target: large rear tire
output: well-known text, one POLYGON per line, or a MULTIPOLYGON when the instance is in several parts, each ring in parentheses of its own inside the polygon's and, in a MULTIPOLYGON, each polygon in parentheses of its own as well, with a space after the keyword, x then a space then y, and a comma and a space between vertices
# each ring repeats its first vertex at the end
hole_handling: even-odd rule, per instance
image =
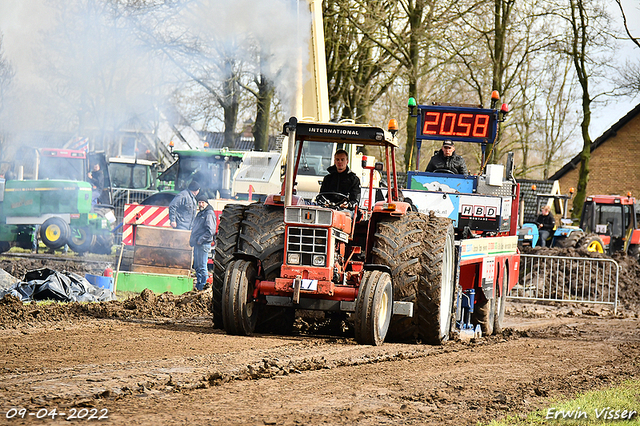
POLYGON ((246 206, 237 204, 227 204, 220 215, 214 255, 211 311, 213 316, 213 325, 217 328, 223 328, 222 307, 222 295, 225 276, 225 272, 233 257, 233 253, 237 251, 239 233, 246 206))
POLYGON ((358 343, 377 346, 382 344, 387 334, 392 314, 393 302, 393 290, 391 281, 391 277, 388 273, 375 270, 376 271, 365 271, 361 281, 357 299, 356 300, 355 323, 355 338, 358 343))
POLYGON ((262 274, 265 279, 270 279, 278 275, 283 262, 284 244, 284 234, 285 230, 284 221, 284 213, 282 208, 265 205, 261 203, 255 203, 248 206, 245 212, 245 217, 242 223, 239 238, 239 251, 260 260, 262 268, 262 274))
POLYGON ((96 241, 96 237, 89 228, 84 227, 80 228, 71 229, 71 236, 68 242, 69 248, 75 252, 81 254, 89 251, 92 246, 96 241))
POLYGON ((417 339, 432 344, 440 344, 448 339, 451 325, 451 316, 455 286, 455 255, 453 226, 451 220, 415 212, 409 212, 403 216, 385 218, 378 223, 373 243, 372 258, 374 263, 386 265, 391 269, 393 286, 393 301, 414 302, 414 317, 392 318, 388 336, 389 339, 404 341, 417 339))
POLYGON ((259 307, 257 302, 253 300, 253 292, 257 275, 257 270, 256 266, 253 262, 245 260, 236 260, 230 264, 225 276, 225 280, 223 289, 222 308, 222 313, 224 328, 227 333, 231 334, 249 336, 253 334, 258 320, 259 312, 259 307))
POLYGON ((114 236, 109 230, 105 229, 100 231, 100 233, 95 235, 95 241, 90 250, 92 253, 101 254, 111 254, 114 243, 114 236))
POLYGON ((58 217, 51 217, 44 222, 40 229, 40 237, 43 243, 49 248, 53 250, 57 249, 68 243, 71 235, 71 231, 69 225, 62 219, 58 217))

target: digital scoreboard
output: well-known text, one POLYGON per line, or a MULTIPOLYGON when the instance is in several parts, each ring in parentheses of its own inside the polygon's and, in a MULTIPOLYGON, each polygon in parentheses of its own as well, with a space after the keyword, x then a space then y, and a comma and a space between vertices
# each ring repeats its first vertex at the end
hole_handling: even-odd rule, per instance
POLYGON ((460 141, 482 143, 492 143, 495 138, 497 127, 497 118, 496 111, 489 109, 482 109, 463 107, 441 106, 427 106, 419 105, 418 138, 423 140, 427 139, 460 141))

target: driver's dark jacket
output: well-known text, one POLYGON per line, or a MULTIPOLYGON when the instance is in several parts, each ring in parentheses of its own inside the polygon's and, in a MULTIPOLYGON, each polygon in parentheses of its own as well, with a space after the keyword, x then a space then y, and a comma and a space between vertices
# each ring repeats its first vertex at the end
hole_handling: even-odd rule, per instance
MULTIPOLYGON (((343 194, 349 197, 349 203, 351 208, 354 208, 359 203, 361 194, 361 186, 359 177, 347 167, 345 171, 341 173, 338 173, 336 166, 332 165, 326 170, 330 173, 324 177, 320 190, 321 193, 326 192, 335 192, 343 194)), ((339 197, 327 195, 326 198, 333 202, 340 202, 339 197)))
POLYGON ((554 216, 550 213, 546 215, 540 214, 535 221, 536 224, 541 225, 542 225, 541 230, 545 230, 551 232, 552 232, 556 225, 554 216))
POLYGON ((427 172, 433 172, 439 169, 445 169, 449 170, 454 173, 463 175, 467 176, 468 172, 466 164, 463 158, 459 155, 454 152, 451 157, 445 157, 442 149, 438 150, 431 159, 426 169, 427 172))

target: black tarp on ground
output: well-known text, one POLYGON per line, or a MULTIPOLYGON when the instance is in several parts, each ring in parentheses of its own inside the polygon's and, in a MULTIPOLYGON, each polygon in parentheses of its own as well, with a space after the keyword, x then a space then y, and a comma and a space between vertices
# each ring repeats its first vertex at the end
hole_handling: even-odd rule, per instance
POLYGON ((94 302, 115 300, 116 298, 112 291, 92 285, 83 277, 77 274, 65 271, 60 272, 47 268, 35 270, 27 272, 22 282, 18 282, 8 289, 0 290, 0 299, 8 294, 12 295, 19 298, 24 302, 32 301, 49 300, 64 302, 94 302))

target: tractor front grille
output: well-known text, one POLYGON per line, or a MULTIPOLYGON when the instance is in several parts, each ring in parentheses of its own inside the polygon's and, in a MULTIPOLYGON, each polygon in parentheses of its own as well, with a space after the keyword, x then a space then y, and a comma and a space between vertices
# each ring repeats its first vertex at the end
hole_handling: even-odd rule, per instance
POLYGON ((312 263, 315 255, 327 255, 327 228, 312 228, 288 227, 287 255, 295 253, 300 254, 300 265, 309 266, 325 266, 326 262, 320 265, 312 263))

